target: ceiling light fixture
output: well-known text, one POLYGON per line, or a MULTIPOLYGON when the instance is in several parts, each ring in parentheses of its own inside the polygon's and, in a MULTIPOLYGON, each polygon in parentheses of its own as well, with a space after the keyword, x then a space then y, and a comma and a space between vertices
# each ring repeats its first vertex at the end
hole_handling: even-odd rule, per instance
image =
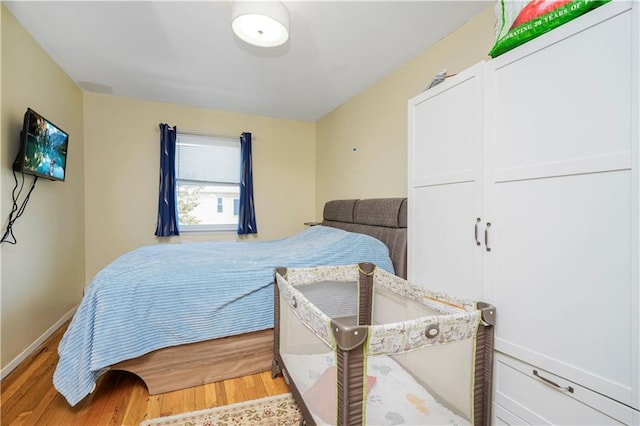
POLYGON ((234 0, 232 7, 232 29, 237 36, 244 41, 250 44, 262 47, 274 47, 282 45, 288 40, 289 34, 289 14, 287 8, 279 1, 252 1, 234 0))

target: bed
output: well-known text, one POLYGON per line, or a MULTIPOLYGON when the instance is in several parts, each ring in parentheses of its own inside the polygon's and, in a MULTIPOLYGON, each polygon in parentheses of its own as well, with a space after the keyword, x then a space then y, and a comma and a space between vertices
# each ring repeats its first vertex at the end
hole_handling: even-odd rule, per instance
POLYGON ((127 253, 99 272, 89 286, 58 348, 60 358, 54 374, 54 385, 72 407, 92 392, 99 377, 109 370, 126 370, 141 377, 151 395, 269 370, 273 359, 273 269, 281 265, 297 267, 366 261, 375 262, 390 272, 406 274, 406 198, 387 198, 362 200, 334 200, 325 204, 322 225, 309 227, 298 234, 281 240, 254 242, 199 242, 148 246, 127 253))
POLYGON ((485 425, 490 423, 493 328, 496 310, 489 304, 456 298, 415 285, 370 263, 298 268, 277 268, 275 275, 274 298, 275 331, 273 376, 282 374, 304 415, 306 425, 325 424, 352 425, 372 424, 459 425, 485 425))

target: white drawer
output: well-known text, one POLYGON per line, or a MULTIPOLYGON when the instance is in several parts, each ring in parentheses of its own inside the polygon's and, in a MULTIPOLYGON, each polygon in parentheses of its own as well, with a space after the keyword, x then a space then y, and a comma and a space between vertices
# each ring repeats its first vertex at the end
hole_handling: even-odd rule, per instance
POLYGON ((638 412, 613 400, 546 371, 500 353, 496 353, 494 375, 494 403, 500 406, 497 414, 502 416, 503 424, 523 424, 518 422, 535 425, 547 424, 560 425, 601 425, 634 424, 638 418, 638 412))
POLYGON ((496 426, 505 426, 526 425, 527 423, 523 420, 494 402, 492 405, 492 420, 491 425, 496 426))

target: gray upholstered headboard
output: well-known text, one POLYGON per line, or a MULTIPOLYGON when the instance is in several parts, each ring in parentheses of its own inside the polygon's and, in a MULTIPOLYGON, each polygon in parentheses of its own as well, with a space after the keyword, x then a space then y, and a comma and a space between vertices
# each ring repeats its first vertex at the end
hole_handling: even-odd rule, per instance
POLYGON ((327 202, 324 207, 322 225, 339 228, 349 231, 370 235, 384 242, 389 248, 396 275, 406 279, 407 275, 407 198, 379 198, 377 199, 365 199, 335 200, 327 202))

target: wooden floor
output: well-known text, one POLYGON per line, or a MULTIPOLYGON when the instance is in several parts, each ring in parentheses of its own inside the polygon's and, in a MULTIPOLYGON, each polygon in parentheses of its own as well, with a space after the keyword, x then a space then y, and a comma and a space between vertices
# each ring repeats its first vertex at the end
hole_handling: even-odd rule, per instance
POLYGON ((58 360, 57 347, 66 326, 56 332, 37 350, 0 383, 0 425, 88 425, 92 426, 113 425, 137 425, 145 419, 171 415, 265 397, 290 392, 282 377, 272 379, 269 372, 262 373, 172 392, 150 396, 142 380, 130 373, 119 371, 110 371, 100 378, 95 391, 74 407, 70 407, 64 398, 53 388, 52 377, 58 360))

